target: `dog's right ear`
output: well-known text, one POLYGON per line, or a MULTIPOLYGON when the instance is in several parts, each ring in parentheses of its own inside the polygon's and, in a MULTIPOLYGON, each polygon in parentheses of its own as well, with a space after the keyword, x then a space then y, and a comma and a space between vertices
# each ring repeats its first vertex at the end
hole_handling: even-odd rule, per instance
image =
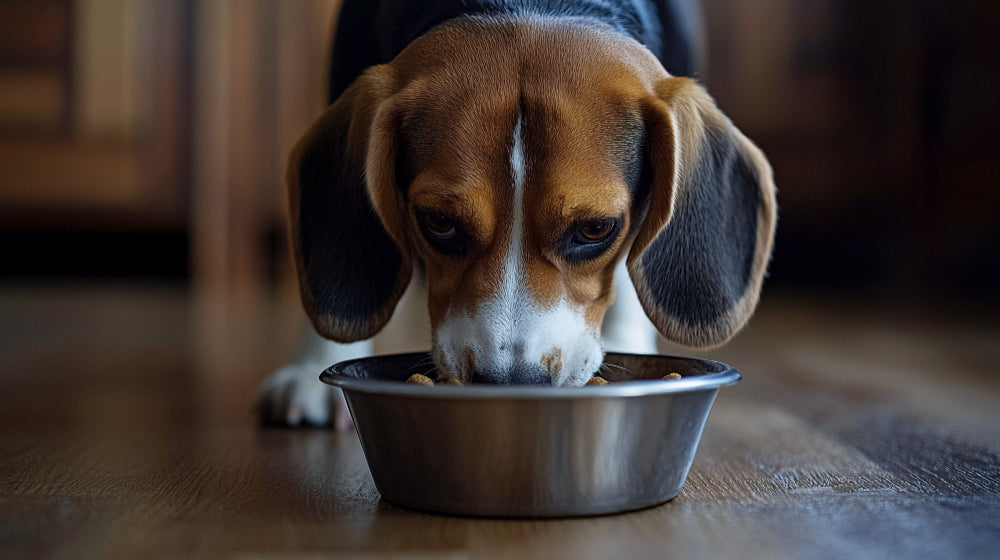
POLYGON ((756 307, 773 243, 776 221, 775 188, 772 169, 762 152, 733 125, 703 88, 691 79, 668 77, 657 82, 651 96, 644 102, 652 178, 647 212, 627 258, 629 271, 644 309, 661 334, 669 340, 688 346, 709 347, 724 343, 744 326, 756 307))
POLYGON ((351 85, 305 134, 292 151, 287 172, 290 238, 298 275, 300 292, 304 307, 318 333, 335 341, 348 342, 370 338, 386 324, 412 276, 412 260, 394 179, 397 121, 390 100, 394 87, 394 72, 390 66, 378 66, 370 69, 351 85))

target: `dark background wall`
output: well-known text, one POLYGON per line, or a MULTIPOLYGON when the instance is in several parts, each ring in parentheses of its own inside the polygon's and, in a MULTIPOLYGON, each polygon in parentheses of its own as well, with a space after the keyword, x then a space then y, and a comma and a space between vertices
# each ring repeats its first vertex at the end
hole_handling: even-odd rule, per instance
POLYGON ((1000 167, 997 159, 1000 85, 1000 3, 969 0, 866 1, 862 0, 796 0, 763 2, 714 0, 706 2, 709 54, 707 82, 723 109, 766 151, 775 169, 781 208, 778 240, 771 280, 773 287, 804 286, 885 294, 945 297, 996 297, 997 275, 1000 271, 1000 167))
MULTIPOLYGON (((190 0, 141 3, 4 0, 0 4, 0 275, 9 279, 151 278, 200 283, 206 276, 229 276, 228 283, 257 282, 265 286, 288 274, 281 220, 281 170, 288 145, 321 108, 325 34, 335 1, 249 2, 237 11, 190 0), (121 66, 103 77, 93 61, 121 66), (104 43, 105 29, 133 29, 104 43)), ((868 295, 974 300, 996 299, 1000 257, 1000 174, 997 126, 1000 121, 1000 3, 978 0, 704 0, 708 57, 703 79, 723 110, 769 154, 779 187, 780 224, 768 290, 809 289, 868 295)))

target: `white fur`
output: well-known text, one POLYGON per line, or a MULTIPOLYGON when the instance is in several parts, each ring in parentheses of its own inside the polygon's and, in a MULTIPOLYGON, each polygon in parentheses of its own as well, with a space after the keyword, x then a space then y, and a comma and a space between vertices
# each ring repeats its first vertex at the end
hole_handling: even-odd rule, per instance
POLYGON ((339 344, 321 338, 306 320, 300 332, 300 340, 293 360, 269 376, 260 387, 258 398, 266 421, 296 426, 301 424, 316 425, 332 424, 338 430, 346 429, 352 422, 343 394, 339 389, 326 385, 319 381, 319 373, 336 362, 371 355, 373 345, 371 340, 348 344, 339 344))
POLYGON ((524 194, 526 173, 522 137, 521 120, 519 116, 514 129, 514 140, 510 156, 513 184, 513 213, 502 284, 496 296, 485 301, 471 314, 450 311, 435 334, 437 368, 452 376, 467 380, 473 371, 505 372, 516 368, 518 364, 539 365, 546 369, 555 385, 580 385, 590 378, 603 360, 598 333, 585 322, 584 310, 562 301, 553 306, 544 307, 535 302, 525 288, 524 257, 524 194), (468 354, 473 358, 473 364, 466 364, 468 354))
MULTIPOLYGON (((520 118, 516 125, 510 159, 514 185, 514 211, 502 285, 495 296, 484 302, 474 314, 450 313, 435 334, 435 360, 444 373, 464 378, 468 373, 462 363, 467 346, 477 361, 474 366, 502 371, 520 362, 539 364, 556 349, 560 350, 558 371, 550 371, 554 385, 581 385, 587 381, 603 360, 600 334, 586 324, 582 310, 564 301, 548 307, 537 305, 524 287, 523 238, 525 165, 520 118)), ((269 376, 261 386, 259 399, 267 421, 292 425, 306 424, 323 425, 329 423, 339 430, 347 429, 352 423, 342 392, 319 381, 318 376, 322 370, 339 361, 369 355, 373 352, 399 352, 426 349, 430 342, 426 311, 426 287, 418 274, 401 301, 390 323, 375 339, 351 344, 340 344, 320 338, 308 323, 304 322, 300 343, 292 361, 269 376)), ((656 353, 657 330, 645 315, 622 260, 615 269, 616 300, 609 309, 602 328, 607 350, 639 353, 656 353)))
MULTIPOLYGON (((390 323, 375 339, 346 345, 320 338, 305 319, 299 344, 292 361, 269 376, 261 386, 259 397, 261 404, 268 412, 267 421, 292 425, 308 424, 321 425, 329 423, 339 430, 350 428, 352 421, 341 391, 317 380, 319 372, 336 362, 377 353, 416 351, 427 348, 430 344, 426 310, 426 287, 418 277, 404 296, 390 323)), ((575 338, 565 326, 574 323, 576 312, 564 303, 547 310, 520 308, 510 316, 510 333, 526 329, 550 334, 543 341, 522 340, 525 359, 540 360, 549 342, 564 349, 562 373, 553 382, 563 385, 577 385, 585 382, 593 361, 600 363, 602 359, 601 346, 595 343, 594 333, 577 331, 575 338), (583 352, 565 352, 578 346, 585 347, 583 352)), ((656 353, 657 331, 643 311, 624 265, 620 263, 615 272, 616 299, 609 309, 603 325, 604 346, 605 350, 638 353, 656 353)), ((471 318, 464 317, 441 326, 454 332, 441 338, 458 341, 461 334, 477 333, 471 339, 490 340, 497 339, 489 330, 489 323, 474 325, 471 318)), ((515 337, 502 337, 505 345, 516 346, 515 337)))
POLYGON ((336 362, 383 353, 426 351, 430 343, 430 330, 427 315, 426 286, 420 275, 415 275, 410 287, 402 297, 392 318, 386 327, 374 339, 348 344, 338 343, 319 337, 308 320, 303 319, 297 347, 291 361, 266 378, 259 389, 258 402, 266 421, 295 426, 304 424, 315 425, 331 425, 338 430, 345 430, 353 424, 342 390, 320 382, 319 373, 336 362))
POLYGON ((548 365, 558 364, 558 368, 548 369, 554 385, 580 385, 586 382, 599 367, 603 356, 598 334, 585 323, 581 312, 563 302, 550 308, 542 308, 528 301, 520 301, 512 307, 503 306, 501 298, 493 298, 480 306, 475 315, 459 314, 448 316, 436 332, 438 366, 447 374, 467 380, 470 373, 463 363, 466 348, 471 349, 474 360, 473 369, 485 371, 509 371, 519 363, 543 365, 545 355, 559 356, 548 365), (502 317, 501 322, 493 322, 496 317, 502 317))
POLYGON ((604 347, 606 351, 645 354, 656 353, 659 336, 655 326, 648 318, 639 300, 633 284, 629 276, 625 260, 623 259, 616 265, 614 277, 616 297, 606 314, 603 323, 602 334, 604 347))

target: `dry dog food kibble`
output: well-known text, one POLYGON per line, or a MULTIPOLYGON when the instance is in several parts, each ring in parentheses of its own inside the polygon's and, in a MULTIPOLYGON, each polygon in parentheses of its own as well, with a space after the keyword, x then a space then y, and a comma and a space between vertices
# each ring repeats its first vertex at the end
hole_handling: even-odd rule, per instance
MULTIPOLYGON (((448 376, 437 377, 436 381, 427 376, 420 374, 412 374, 405 383, 427 385, 443 384, 452 385, 463 385, 462 381, 456 378, 448 376)), ((613 383, 598 375, 594 375, 591 379, 587 381, 586 386, 592 386, 605 385, 613 383)), ((677 380, 682 378, 681 374, 673 372, 662 377, 663 380, 677 380)))
POLYGON ((426 385, 434 385, 434 381, 428 377, 421 374, 412 374, 406 381, 406 383, 426 385))
POLYGON ((428 376, 420 374, 412 374, 406 381, 405 383, 427 385, 443 384, 454 385, 463 385, 463 383, 457 378, 446 376, 438 377, 435 381, 428 376))

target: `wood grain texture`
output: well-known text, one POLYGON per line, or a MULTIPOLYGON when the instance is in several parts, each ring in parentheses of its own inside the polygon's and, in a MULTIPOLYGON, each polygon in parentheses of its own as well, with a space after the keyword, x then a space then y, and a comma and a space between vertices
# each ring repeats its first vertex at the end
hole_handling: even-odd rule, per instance
POLYGON ((500 558, 991 558, 1000 550, 1000 346, 1000 332, 990 313, 960 314, 953 310, 906 309, 860 302, 819 303, 809 298, 768 297, 748 330, 724 349, 710 354, 741 369, 745 381, 720 393, 683 492, 663 506, 623 515, 547 521, 466 519, 410 512, 379 499, 354 433, 258 428, 251 411, 256 383, 280 362, 294 342, 295 315, 284 297, 239 308, 197 309, 184 291, 154 288, 61 290, 5 286, 0 301, 0 558, 398 558, 429 559, 500 558))

